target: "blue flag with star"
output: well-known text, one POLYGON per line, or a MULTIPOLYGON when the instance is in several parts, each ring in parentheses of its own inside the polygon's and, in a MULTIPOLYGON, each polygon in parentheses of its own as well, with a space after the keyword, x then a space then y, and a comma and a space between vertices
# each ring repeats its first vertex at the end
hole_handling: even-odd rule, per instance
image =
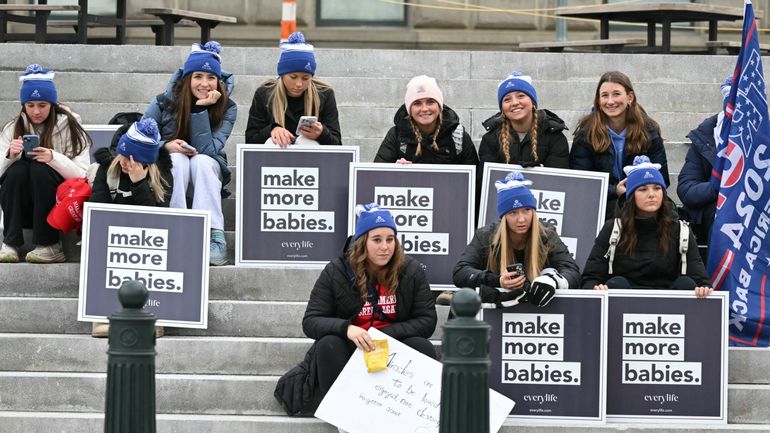
POLYGON ((730 344, 740 346, 767 346, 770 342, 770 324, 765 324, 768 311, 767 275, 770 264, 770 238, 767 233, 770 226, 770 120, 755 16, 750 0, 746 0, 741 48, 733 75, 733 83, 724 108, 725 117, 717 147, 717 154, 713 162, 712 185, 718 190, 717 209, 710 239, 707 269, 716 290, 730 290, 729 317, 730 344))

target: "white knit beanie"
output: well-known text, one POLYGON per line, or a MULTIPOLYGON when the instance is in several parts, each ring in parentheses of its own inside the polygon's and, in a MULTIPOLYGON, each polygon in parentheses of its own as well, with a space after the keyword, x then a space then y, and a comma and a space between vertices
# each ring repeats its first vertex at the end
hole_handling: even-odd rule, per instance
POLYGON ((438 86, 435 78, 424 75, 420 75, 411 79, 407 85, 405 97, 405 104, 408 111, 412 103, 417 100, 425 98, 431 98, 437 101, 441 109, 443 109, 443 96, 442 92, 438 86))

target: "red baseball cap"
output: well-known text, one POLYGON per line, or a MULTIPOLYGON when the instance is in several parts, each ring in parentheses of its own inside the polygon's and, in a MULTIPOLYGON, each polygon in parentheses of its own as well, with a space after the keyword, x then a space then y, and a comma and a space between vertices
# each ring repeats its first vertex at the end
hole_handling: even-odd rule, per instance
POLYGON ((58 186, 56 197, 56 203, 47 217, 47 221, 50 226, 66 233, 76 228, 79 228, 82 223, 84 202, 90 197, 92 190, 85 178, 73 178, 65 181, 58 186))

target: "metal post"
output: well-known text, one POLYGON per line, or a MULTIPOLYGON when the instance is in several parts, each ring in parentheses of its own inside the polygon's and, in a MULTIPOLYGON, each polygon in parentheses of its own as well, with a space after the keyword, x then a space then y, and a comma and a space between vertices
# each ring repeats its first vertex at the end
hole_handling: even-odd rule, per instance
MULTIPOLYGON (((556 38, 556 42, 567 42, 567 22, 566 18, 561 18, 556 18, 555 21, 556 38)), ((567 0, 557 0, 556 5, 559 8, 567 6, 567 0)))
POLYGON ((110 316, 107 383, 104 433, 156 433, 155 404, 155 335, 154 330, 155 316, 142 310, 149 297, 148 291, 140 281, 125 281, 117 292, 123 310, 110 316))
POLYGON ((453 297, 451 308, 456 317, 445 324, 442 348, 444 352, 442 378, 440 419, 439 433, 454 433, 489 432, 489 357, 488 353, 489 335, 489 325, 481 321, 474 319, 481 305, 480 296, 472 289, 460 289, 453 297))

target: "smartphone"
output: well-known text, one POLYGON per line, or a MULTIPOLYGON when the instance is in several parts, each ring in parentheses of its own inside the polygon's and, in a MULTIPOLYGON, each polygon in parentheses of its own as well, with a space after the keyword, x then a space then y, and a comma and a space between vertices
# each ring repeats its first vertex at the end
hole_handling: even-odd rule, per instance
POLYGON ((34 148, 39 147, 39 135, 23 135, 22 140, 23 140, 24 152, 25 156, 29 152, 33 150, 34 148))
POLYGON ((524 275, 524 267, 522 263, 515 263, 508 265, 507 268, 506 268, 508 272, 514 272, 520 276, 520 275, 524 275))
POLYGON ((187 150, 195 152, 197 152, 196 148, 191 145, 187 143, 180 143, 180 146, 187 150))
POLYGON ((299 136, 301 133, 301 128, 306 127, 310 127, 313 123, 317 122, 317 117, 315 116, 301 116, 298 123, 296 133, 295 135, 299 136))

